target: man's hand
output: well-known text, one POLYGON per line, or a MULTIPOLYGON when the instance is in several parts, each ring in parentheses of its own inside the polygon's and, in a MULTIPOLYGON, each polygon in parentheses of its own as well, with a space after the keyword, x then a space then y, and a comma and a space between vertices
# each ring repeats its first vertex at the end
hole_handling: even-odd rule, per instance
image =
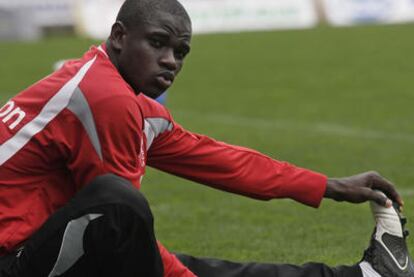
POLYGON ((361 203, 367 201, 374 201, 380 205, 387 207, 391 207, 393 201, 398 203, 402 207, 404 204, 394 185, 375 171, 368 172, 348 177, 340 178, 332 178, 328 179, 326 191, 324 197, 333 199, 337 201, 345 201, 353 203, 361 203), (386 196, 377 191, 376 190, 382 191, 386 196))

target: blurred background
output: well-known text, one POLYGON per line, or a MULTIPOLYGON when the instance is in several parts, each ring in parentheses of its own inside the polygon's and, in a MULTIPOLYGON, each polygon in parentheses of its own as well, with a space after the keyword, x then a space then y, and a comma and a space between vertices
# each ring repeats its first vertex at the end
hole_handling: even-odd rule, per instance
MULTIPOLYGON (((226 142, 256 149, 273 157, 335 177, 345 176, 375 169, 395 183, 405 200, 410 229, 414 231, 414 91, 413 87, 414 59, 414 0, 182 0, 192 17, 195 34, 192 43, 192 49, 181 74, 169 91, 166 104, 177 121, 188 129, 226 142)), ((368 205, 354 205, 324 201, 318 210, 303 206, 288 200, 261 202, 213 190, 148 168, 142 188, 149 200, 155 216, 157 237, 171 250, 205 256, 212 256, 235 260, 302 263, 308 261, 322 261, 331 264, 350 264, 359 261, 372 231, 373 223, 368 205)), ((101 43, 108 35, 122 0, 0 0, 0 106, 17 93, 53 71, 57 62, 81 56, 92 45, 101 43)), ((414 238, 410 236, 409 247, 414 252, 414 238)))
MULTIPOLYGON (((183 0, 181 1, 188 10, 193 20, 195 33, 211 33, 259 30, 313 28, 322 22, 335 26, 345 26, 369 23, 397 23, 414 21, 414 0, 277 0, 273 1, 265 0, 183 0)), ((0 39, 13 39, 30 40, 39 39, 53 30, 61 30, 72 31, 80 35, 101 39, 107 37, 109 27, 116 17, 116 13, 123 1, 115 0, 0 0, 0 39)))

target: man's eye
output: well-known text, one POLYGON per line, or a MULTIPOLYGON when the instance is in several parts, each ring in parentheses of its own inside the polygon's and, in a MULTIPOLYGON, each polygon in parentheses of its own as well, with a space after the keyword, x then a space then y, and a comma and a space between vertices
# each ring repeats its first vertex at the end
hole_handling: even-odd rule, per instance
POLYGON ((184 59, 187 54, 187 51, 183 50, 179 50, 175 51, 175 57, 178 59, 184 59))
POLYGON ((176 52, 175 55, 175 57, 178 59, 182 59, 186 56, 185 55, 184 53, 179 51, 180 52, 176 52))
POLYGON ((162 41, 161 41, 158 39, 151 39, 150 42, 153 47, 157 48, 161 48, 163 45, 162 41))

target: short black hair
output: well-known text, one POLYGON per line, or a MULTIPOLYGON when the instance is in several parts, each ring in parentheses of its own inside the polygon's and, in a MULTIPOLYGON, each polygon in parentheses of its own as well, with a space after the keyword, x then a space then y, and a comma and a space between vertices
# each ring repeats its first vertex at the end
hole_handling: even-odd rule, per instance
POLYGON ((143 24, 149 21, 153 17, 155 13, 160 11, 169 13, 170 14, 181 17, 186 20, 191 24, 191 20, 187 12, 180 2, 176 0, 126 0, 123 4, 119 12, 116 20, 121 22, 128 28, 132 28, 143 24))

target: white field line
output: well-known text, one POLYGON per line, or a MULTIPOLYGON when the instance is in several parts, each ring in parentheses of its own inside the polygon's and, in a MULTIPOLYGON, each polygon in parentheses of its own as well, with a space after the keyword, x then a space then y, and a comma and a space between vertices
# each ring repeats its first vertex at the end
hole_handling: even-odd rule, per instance
POLYGON ((295 131, 307 134, 321 134, 330 136, 354 138, 357 139, 381 140, 414 144, 414 134, 405 133, 401 132, 397 133, 393 132, 389 133, 379 130, 373 130, 357 128, 336 124, 323 122, 309 123, 283 119, 269 119, 243 116, 225 113, 208 113, 207 115, 199 112, 181 110, 174 113, 186 117, 201 118, 207 122, 211 122, 216 124, 236 126, 246 128, 257 129, 261 131, 265 131, 272 132, 276 130, 295 131))
POLYGON ((400 196, 407 197, 414 196, 414 189, 399 189, 398 192, 402 195, 400 196))
MULTIPOLYGON (((263 131, 272 132, 276 130, 289 131, 295 131, 303 133, 310 133, 341 137, 346 137, 358 139, 377 140, 382 140, 395 142, 414 143, 414 135, 405 133, 394 133, 390 134, 383 131, 361 129, 344 126, 337 124, 333 124, 321 122, 312 124, 290 120, 268 119, 242 116, 222 113, 220 114, 214 113, 210 113, 207 115, 199 112, 187 111, 177 111, 176 114, 183 116, 197 118, 216 124, 235 126, 263 131)), ((414 188, 412 189, 398 189, 399 193, 404 197, 409 197, 414 196, 414 188)))

